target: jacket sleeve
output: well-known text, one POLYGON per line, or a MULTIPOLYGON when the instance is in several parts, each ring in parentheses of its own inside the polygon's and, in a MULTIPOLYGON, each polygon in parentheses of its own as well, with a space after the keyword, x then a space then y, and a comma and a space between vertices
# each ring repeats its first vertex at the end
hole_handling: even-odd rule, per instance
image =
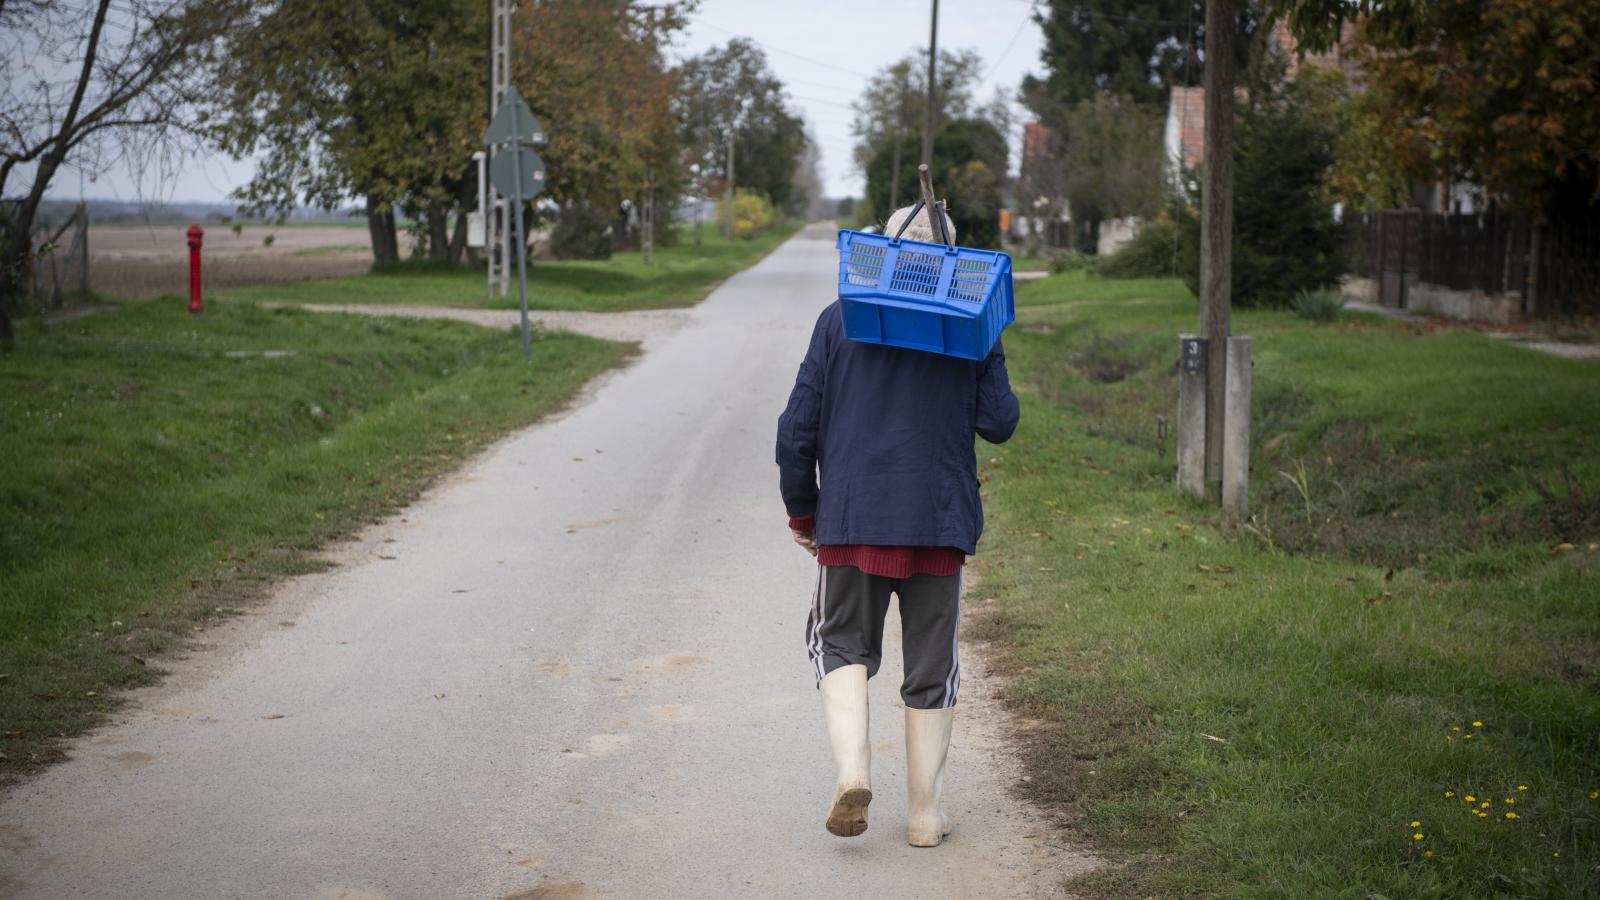
POLYGON ((776 446, 776 461, 779 468, 780 491, 789 517, 807 517, 815 514, 819 490, 817 479, 818 443, 823 385, 826 368, 826 313, 817 321, 807 353, 800 367, 786 407, 779 419, 776 446))
POLYGON ((1001 339, 997 339, 994 348, 979 367, 978 378, 976 428, 978 435, 988 442, 996 444, 1003 443, 1013 435, 1020 418, 1020 405, 1010 385, 1001 339))

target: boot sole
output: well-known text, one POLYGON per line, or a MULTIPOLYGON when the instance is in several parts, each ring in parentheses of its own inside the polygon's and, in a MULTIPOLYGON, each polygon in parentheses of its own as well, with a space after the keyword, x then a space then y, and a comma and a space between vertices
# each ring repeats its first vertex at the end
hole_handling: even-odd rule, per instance
POLYGON ((873 797, 869 788, 851 788, 843 792, 833 805, 826 822, 826 828, 829 833, 842 837, 850 837, 859 836, 867 830, 866 811, 873 797))
POLYGON ((920 833, 908 832, 908 842, 909 846, 926 848, 939 846, 953 829, 953 823, 947 823, 940 832, 920 833))

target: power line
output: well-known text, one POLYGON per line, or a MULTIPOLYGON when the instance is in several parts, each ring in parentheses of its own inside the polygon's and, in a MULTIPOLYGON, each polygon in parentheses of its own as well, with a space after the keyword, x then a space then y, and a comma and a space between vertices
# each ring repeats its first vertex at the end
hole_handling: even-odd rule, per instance
POLYGON ((846 103, 820 98, 806 96, 791 93, 789 96, 794 99, 804 100, 819 103, 826 105, 839 107, 853 111, 854 108, 852 104, 846 103))
POLYGON ((1032 23, 1036 6, 1034 0, 1029 0, 1029 11, 1012 36, 1002 53, 995 61, 981 79, 979 83, 987 83, 1014 47, 1021 34, 1028 24, 1032 23))
POLYGON ((765 49, 808 62, 841 71, 862 78, 870 78, 874 76, 828 62, 802 55, 762 41, 758 41, 748 35, 733 31, 703 20, 699 23, 715 30, 736 37, 744 37, 757 42, 765 49))
MULTIPOLYGON (((1133 23, 1146 23, 1180 25, 1188 25, 1192 28, 1192 23, 1186 23, 1182 21, 1138 16, 1127 16, 1107 13, 1081 6, 1057 6, 1051 3, 1048 8, 1053 12, 1072 12, 1080 15, 1133 23)), ((1034 7, 1040 0, 1015 0, 1034 7)))

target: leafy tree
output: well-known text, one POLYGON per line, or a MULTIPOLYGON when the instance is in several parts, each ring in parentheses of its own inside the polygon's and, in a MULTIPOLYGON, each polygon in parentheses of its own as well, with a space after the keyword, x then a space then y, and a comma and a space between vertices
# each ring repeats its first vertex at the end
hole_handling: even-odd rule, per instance
POLYGON ((0 218, 0 342, 14 338, 10 310, 21 295, 29 272, 33 224, 39 205, 56 175, 65 167, 95 173, 122 159, 181 155, 197 144, 194 103, 207 92, 211 61, 244 5, 236 0, 135 0, 114 5, 108 0, 0 0, 0 197, 13 187, 12 178, 31 170, 31 182, 0 218))
POLYGON ((1093 249, 1101 222, 1114 218, 1151 215, 1159 209, 1165 198, 1166 189, 1164 146, 1161 139, 1164 117, 1152 109, 1136 107, 1124 98, 1098 96, 1080 103, 1065 117, 1065 170, 1066 196, 1083 244, 1093 249))
MULTIPOLYGON (((1344 271, 1344 234, 1334 219, 1322 187, 1334 160, 1334 124, 1321 114, 1313 86, 1255 76, 1249 79, 1248 100, 1238 112, 1234 148, 1234 203, 1232 301, 1235 306, 1286 306, 1301 289, 1316 289, 1334 283, 1344 271)), ((1199 292, 1199 183, 1190 178, 1189 208, 1175 211, 1181 223, 1179 263, 1191 290, 1199 292)))
MULTIPOLYGON (((664 55, 669 39, 686 24, 688 3, 647 6, 628 0, 551 0, 518 8, 513 18, 513 79, 549 134, 549 146, 539 151, 548 169, 544 196, 562 205, 587 204, 610 219, 614 246, 628 245, 628 210, 649 190, 656 194, 658 207, 670 208, 686 182, 679 130, 673 107, 676 79, 664 55)), ((566 216, 561 221, 576 222, 585 216, 566 216)))
MULTIPOLYGON (((926 50, 917 50, 878 71, 852 106, 854 111, 852 130, 856 138, 854 153, 857 164, 863 168, 884 143, 898 147, 904 164, 915 170, 920 154, 920 138, 927 106, 926 50)), ((936 127, 949 120, 963 118, 971 114, 974 94, 982 73, 982 59, 971 50, 940 50, 936 74, 936 127)), ((896 198, 911 202, 904 194, 896 198)))
POLYGON ((782 84, 769 69, 764 52, 748 39, 734 38, 722 47, 715 47, 686 61, 680 69, 676 109, 681 126, 690 183, 699 197, 723 196, 729 187, 729 137, 733 144, 733 179, 735 186, 753 189, 767 196, 778 208, 791 209, 804 200, 795 191, 795 169, 807 143, 803 120, 788 107, 782 84))
MULTIPOLYGON (((1165 104, 1169 88, 1190 76, 1192 83, 1199 83, 1203 63, 1205 0, 1051 0, 1034 16, 1045 35, 1041 57, 1049 73, 1044 79, 1026 78, 1024 91, 1036 104, 1045 99, 1062 109, 1097 95, 1122 96, 1136 103, 1165 104)), ((1238 66, 1244 66, 1249 38, 1261 23, 1253 4, 1245 3, 1239 16, 1238 66)))
POLYGON ((820 162, 821 158, 820 149, 813 133, 807 128, 806 135, 806 144, 796 162, 796 170, 794 178, 794 199, 791 205, 791 211, 809 218, 824 218, 831 213, 825 204, 820 162))
POLYGON ((1362 100, 1352 116, 1367 137, 1368 171, 1386 164, 1420 180, 1447 179, 1477 183, 1502 206, 1525 211, 1553 214, 1563 206, 1584 207, 1600 201, 1600 22, 1600 4, 1584 0, 1269 0, 1269 9, 1286 17, 1291 30, 1307 49, 1324 49, 1338 39, 1345 21, 1357 20, 1368 99, 1362 100))
MULTIPOLYGON (((965 246, 997 248, 999 244, 998 213, 1001 205, 1007 157, 1005 137, 995 124, 983 118, 967 117, 946 122, 936 134, 934 144, 934 168, 931 173, 936 191, 948 204, 960 243, 965 246)), ((882 142, 867 166, 866 202, 871 206, 868 215, 881 221, 892 211, 889 202, 893 165, 893 146, 882 142)), ((901 205, 907 205, 921 195, 916 168, 903 165, 900 170, 899 196, 901 205)))
POLYGON ((365 197, 375 261, 382 263, 399 259, 395 208, 408 202, 438 210, 458 196, 484 124, 482 77, 486 64, 484 5, 476 0, 442 0, 427 5, 388 0, 352 4, 335 0, 283 0, 259 13, 235 37, 222 65, 221 83, 227 86, 214 108, 214 133, 222 148, 238 157, 261 154, 252 182, 236 192, 246 210, 285 212, 301 202, 332 209, 353 194, 365 197))

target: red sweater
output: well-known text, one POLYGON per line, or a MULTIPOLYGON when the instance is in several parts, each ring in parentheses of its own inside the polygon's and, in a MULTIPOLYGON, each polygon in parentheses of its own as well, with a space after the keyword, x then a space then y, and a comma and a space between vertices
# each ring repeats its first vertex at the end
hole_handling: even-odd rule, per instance
MULTIPOLYGON (((819 547, 817 557, 820 564, 826 566, 853 566, 868 574, 894 578, 906 578, 916 574, 948 576, 957 574, 964 565, 965 553, 960 549, 948 547, 912 546, 888 546, 851 544, 819 547)), ((815 532, 815 516, 789 518, 789 528, 809 535, 815 532)))

